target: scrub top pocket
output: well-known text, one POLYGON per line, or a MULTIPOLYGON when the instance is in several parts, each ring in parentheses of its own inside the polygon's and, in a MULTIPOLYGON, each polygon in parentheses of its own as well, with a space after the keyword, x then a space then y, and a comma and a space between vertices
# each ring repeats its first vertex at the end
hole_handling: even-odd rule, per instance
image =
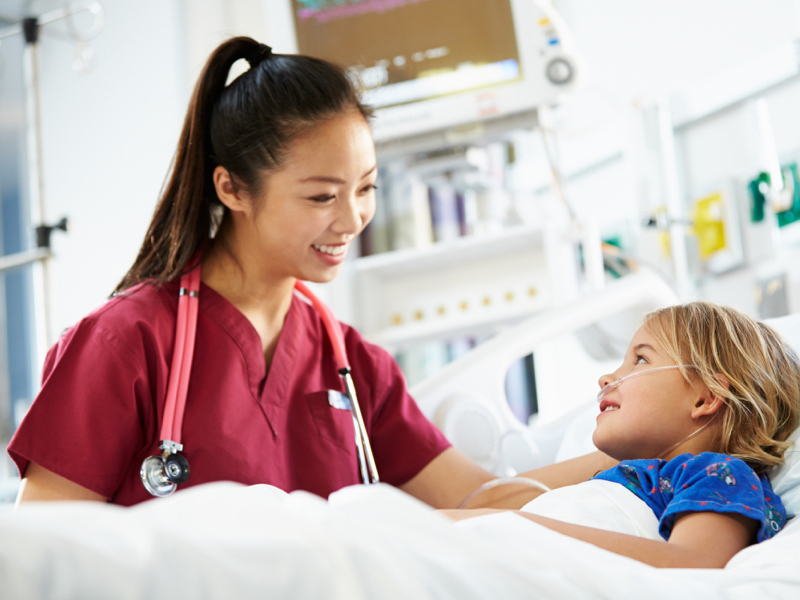
POLYGON ((352 414, 349 408, 349 398, 335 390, 324 390, 318 392, 314 392, 306 395, 306 400, 320 436, 345 451, 350 455, 355 456, 355 429, 352 414))

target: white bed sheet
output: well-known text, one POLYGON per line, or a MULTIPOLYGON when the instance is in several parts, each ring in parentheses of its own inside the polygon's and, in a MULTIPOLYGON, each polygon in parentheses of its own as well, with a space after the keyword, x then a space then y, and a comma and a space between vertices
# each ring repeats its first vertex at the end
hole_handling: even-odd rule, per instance
POLYGON ((0 515, 0 595, 8 599, 75 598, 226 598, 424 599, 608 598, 706 598, 711 599, 796 598, 800 596, 800 524, 792 523, 776 538, 739 554, 725 570, 659 570, 561 535, 512 514, 491 515, 455 524, 399 491, 386 485, 347 488, 333 495, 329 503, 306 493, 286 494, 268 486, 245 487, 225 482, 194 487, 167 499, 151 501, 129 509, 90 503, 27 505, 14 514, 0 515))
MULTIPOLYGON (((693 598, 739 600, 800 598, 800 517, 792 520, 775 538, 741 551, 723 570, 660 570, 561 535, 513 514, 491 515, 454 524, 391 486, 355 486, 333 494, 329 502, 305 493, 287 494, 271 487, 218 483, 189 488, 167 499, 153 500, 129 509, 94 503, 50 503, 26 505, 16 512, 0 514, 0 598, 12 600, 47 599, 255 598, 396 599, 525 599, 648 598, 656 600, 693 598)), ((542 501, 552 504, 545 514, 622 531, 631 526, 652 537, 653 516, 630 504, 638 500, 621 485, 590 498, 594 505, 573 497, 571 508, 563 491, 542 501)), ((800 514, 800 448, 787 452, 787 464, 770 474, 790 514, 800 514)), ((571 427, 561 445, 559 459, 589 451, 597 407, 595 402, 571 427)), ((770 321, 800 349, 800 315, 770 321)))

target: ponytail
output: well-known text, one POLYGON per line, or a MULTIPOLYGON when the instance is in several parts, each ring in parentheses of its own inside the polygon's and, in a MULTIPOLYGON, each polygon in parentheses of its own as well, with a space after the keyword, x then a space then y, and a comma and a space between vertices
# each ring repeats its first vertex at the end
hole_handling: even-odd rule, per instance
POLYGON ((269 47, 247 37, 235 37, 221 44, 210 56, 192 94, 174 158, 171 172, 136 260, 114 291, 119 293, 141 282, 163 284, 195 266, 188 263, 200 247, 207 242, 212 225, 212 212, 227 213, 217 198, 213 180, 213 171, 219 164, 227 169, 234 180, 254 195, 258 193, 264 175, 282 165, 290 143, 298 133, 333 115, 355 108, 367 119, 371 114, 369 109, 361 104, 358 93, 342 68, 321 60, 299 55, 274 55, 269 47), (248 61, 251 68, 226 87, 231 66, 240 58, 248 61))

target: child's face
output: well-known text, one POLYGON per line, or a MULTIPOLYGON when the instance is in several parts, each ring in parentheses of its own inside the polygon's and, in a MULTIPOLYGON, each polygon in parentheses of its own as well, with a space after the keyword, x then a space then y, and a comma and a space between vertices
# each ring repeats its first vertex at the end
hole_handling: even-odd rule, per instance
MULTIPOLYGON (((638 375, 625 381, 618 387, 607 393, 601 402, 593 442, 598 449, 619 461, 640 458, 673 458, 661 455, 674 444, 698 428, 692 417, 692 410, 701 397, 703 385, 698 383, 693 386, 686 382, 679 370, 675 368, 638 375)), ((613 373, 602 376, 598 382, 601 388, 621 378, 660 367, 672 366, 676 364, 646 328, 642 327, 637 331, 628 348, 623 364, 613 373)))

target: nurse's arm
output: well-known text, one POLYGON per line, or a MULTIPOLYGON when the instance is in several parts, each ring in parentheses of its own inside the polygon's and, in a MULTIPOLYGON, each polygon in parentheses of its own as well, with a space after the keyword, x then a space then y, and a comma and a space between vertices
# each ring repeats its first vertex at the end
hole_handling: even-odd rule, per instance
POLYGON ((482 468, 457 449, 450 447, 434 459, 408 482, 400 486, 400 489, 435 508, 456 508, 465 497, 484 483, 497 477, 482 468))
MULTIPOLYGON (((436 508, 456 508, 470 494, 484 483, 497 477, 479 466, 452 446, 432 461, 410 481, 399 488, 436 508)), ((618 462, 599 451, 584 456, 519 474, 519 476, 537 480, 552 489, 582 482, 591 478, 598 472, 613 467, 618 462)), ((469 508, 494 508, 519 509, 543 492, 525 485, 510 484, 487 490, 468 503, 469 508)))
POLYGON ((36 464, 31 462, 26 469, 17 498, 17 504, 32 501, 50 501, 69 500, 106 502, 106 498, 99 494, 81 486, 50 471, 36 464))

